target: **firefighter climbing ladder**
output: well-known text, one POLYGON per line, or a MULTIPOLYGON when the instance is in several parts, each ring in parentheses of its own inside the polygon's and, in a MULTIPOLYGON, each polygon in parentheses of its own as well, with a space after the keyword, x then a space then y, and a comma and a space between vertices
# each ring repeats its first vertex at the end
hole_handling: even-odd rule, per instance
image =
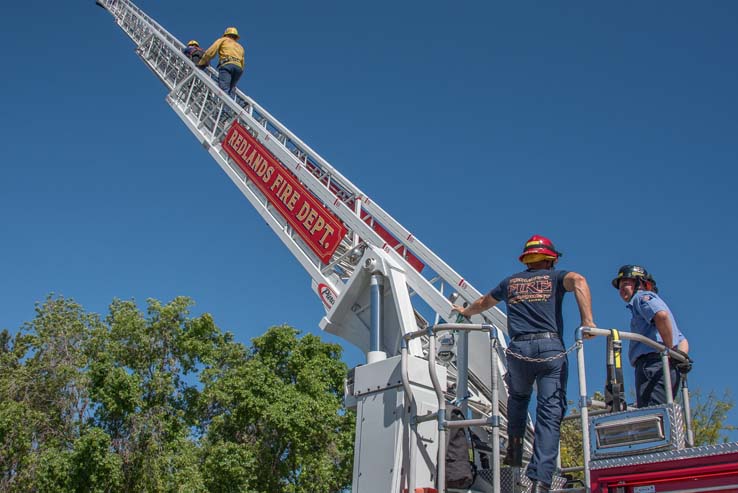
MULTIPOLYGON (((451 316, 451 302, 474 301, 481 294, 395 220, 252 99, 239 90, 233 100, 217 87, 215 70, 200 71, 182 54, 183 44, 128 0, 96 0, 135 43, 137 53, 168 89, 167 102, 310 275, 315 290, 327 313, 319 325, 367 352, 367 363, 352 370, 346 383, 346 405, 356 410, 357 420, 352 493, 446 491, 443 466, 446 431, 466 423, 449 423, 444 416, 445 400, 453 396, 470 417, 469 426, 487 430, 496 445, 504 428, 506 393, 492 360, 503 361, 505 316, 496 309, 488 310, 469 324, 438 324, 451 316), (445 327, 454 326, 460 341, 469 333, 468 347, 461 342, 456 348, 456 359, 436 366, 436 337, 445 327), (446 391, 455 380, 455 393, 446 391)), ((585 446, 585 491, 604 489, 655 491, 656 480, 663 491, 734 491, 738 485, 738 444, 699 447, 685 451, 676 407, 671 402, 664 406, 601 415, 590 423, 589 432, 617 441, 601 447, 594 440, 593 460, 585 446), (633 436, 632 423, 638 423, 645 436, 633 436), (632 447, 640 447, 646 452, 631 452, 632 447)), ((491 450, 493 466, 477 461, 478 476, 468 493, 500 491, 500 482, 507 481, 504 491, 516 490, 508 470, 499 469, 499 448, 491 450)), ((609 335, 611 330, 580 328, 577 333, 582 429, 587 430, 587 397, 581 341, 584 329, 593 335, 609 335)), ((437 356, 446 358, 448 347, 442 347, 437 356)), ((453 338, 438 338, 442 346, 453 338)))
MULTIPOLYGON (((127 0, 96 0, 97 4, 109 12, 117 24, 136 44, 136 53, 168 89, 167 102, 311 276, 313 289, 323 302, 326 314, 320 325, 324 329, 345 339, 367 352, 368 363, 395 356, 398 369, 402 335, 429 326, 451 316, 451 297, 458 303, 475 300, 481 294, 412 234, 268 112, 240 90, 232 99, 218 88, 216 70, 199 71, 182 52, 184 45, 133 3, 127 0), (242 153, 244 148, 260 150, 260 159, 282 168, 282 182, 267 187, 248 168, 257 169, 252 157, 242 153), (310 233, 301 229, 285 208, 295 207, 294 196, 285 191, 285 184, 308 192, 304 207, 315 212, 297 214, 310 233), (395 307, 385 314, 376 310, 384 298, 389 298, 395 307), (329 233, 342 234, 329 249, 325 240, 329 233), (376 335, 374 327, 383 323, 390 326, 386 334, 376 335), (321 234, 321 228, 326 229, 320 240, 310 239, 313 233, 321 234), (382 287, 387 281, 391 288, 386 294, 382 287), (336 222, 328 228, 332 216, 336 222), (426 321, 428 314, 436 320, 426 321)), ((490 359, 487 338, 481 333, 481 340, 459 345, 459 355, 469 368, 449 377, 471 398, 463 404, 479 417, 488 416, 491 409, 490 359)), ((506 333, 505 315, 494 308, 476 317, 475 322, 489 324, 506 333)), ((420 359, 428 355, 419 339, 409 343, 410 355, 420 359)), ((398 467, 390 467, 394 474, 385 491, 398 491, 398 467)), ((362 446, 368 457, 374 449, 366 442, 362 446)), ((500 386, 503 409, 506 398, 504 386, 500 386)), ((427 410, 432 408, 436 397, 431 393, 427 410)), ((371 490, 363 490, 355 485, 354 492, 371 490)))
MULTIPOLYGON (((456 290, 467 301, 475 300, 481 294, 399 223, 264 109, 239 90, 234 100, 227 98, 213 78, 214 71, 200 73, 182 52, 184 45, 133 3, 126 0, 97 0, 98 4, 107 9, 121 28, 137 45, 136 51, 145 63, 170 90, 166 100, 197 138, 229 176, 317 283, 327 285, 338 295, 353 269, 346 257, 359 240, 387 251, 394 250, 393 259, 405 267, 409 286, 428 306, 444 318, 450 314, 449 295, 456 290), (233 114, 237 116, 266 148, 293 172, 303 185, 346 225, 348 233, 329 261, 324 263, 308 248, 294 230, 233 162, 220 143, 234 119, 233 114), (423 275, 416 269, 420 261, 429 275, 423 275), (388 231, 396 241, 388 240, 388 231)), ((484 314, 488 321, 505 331, 505 315, 493 308, 484 314)))

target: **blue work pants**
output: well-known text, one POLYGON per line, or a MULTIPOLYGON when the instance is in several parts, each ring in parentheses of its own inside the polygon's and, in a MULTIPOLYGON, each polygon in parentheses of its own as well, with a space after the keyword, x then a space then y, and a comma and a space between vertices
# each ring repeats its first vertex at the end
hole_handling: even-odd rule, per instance
MULTIPOLYGON (((546 362, 529 362, 507 355, 508 372, 506 378, 509 392, 508 401, 508 437, 524 437, 529 405, 534 382, 537 386, 537 400, 533 454, 526 473, 527 477, 550 485, 556 465, 559 449, 560 427, 566 408, 566 391, 568 372, 568 362, 565 356, 546 362)), ((566 351, 562 341, 558 338, 511 342, 509 351, 531 358, 547 358, 566 351)))
POLYGON ((219 77, 218 81, 219 87, 231 97, 235 96, 235 88, 243 72, 242 68, 234 64, 226 64, 218 67, 219 77))
MULTIPOLYGON (((635 384, 637 396, 637 407, 639 408, 668 403, 664 383, 663 365, 660 353, 649 353, 638 358, 635 363, 635 384)), ((672 367, 670 372, 672 385, 672 392, 676 399, 681 379, 681 374, 672 367)))

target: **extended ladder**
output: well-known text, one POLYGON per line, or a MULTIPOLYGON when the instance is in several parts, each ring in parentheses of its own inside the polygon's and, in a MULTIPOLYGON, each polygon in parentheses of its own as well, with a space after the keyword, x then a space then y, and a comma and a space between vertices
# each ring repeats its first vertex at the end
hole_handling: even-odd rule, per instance
MULTIPOLYGON (((359 293, 355 287, 369 264, 380 263, 392 285, 394 301, 401 304, 399 320, 394 320, 404 333, 452 318, 450 297, 458 294, 457 304, 478 298, 480 293, 397 221, 251 98, 239 90, 232 99, 219 89, 215 69, 199 70, 183 53, 184 45, 129 0, 95 0, 109 12, 117 24, 135 42, 137 54, 168 89, 167 102, 310 275, 314 290, 323 302, 327 314, 320 325, 369 353, 369 302, 366 293, 359 293), (340 310, 353 312, 358 321, 351 329, 337 329, 340 310), (406 295, 396 290, 399 283, 406 284, 406 295), (357 301, 341 306, 350 296, 357 301), (428 316, 436 319, 427 323, 428 316)), ((485 415, 491 410, 490 357, 486 338, 480 334, 485 343, 470 342, 463 366, 469 368, 467 388, 464 374, 464 386, 478 398, 476 412, 485 415)), ((489 324, 506 333, 506 317, 496 307, 474 318, 474 322, 489 324)), ((399 357, 401 333, 387 344, 389 356, 399 357)), ((412 341, 409 354, 422 358, 426 356, 419 341, 412 341)), ((505 409, 506 393, 502 384, 501 403, 505 409)))
MULTIPOLYGON (((410 287, 441 318, 449 318, 451 305, 447 298, 455 290, 464 300, 471 301, 479 297, 480 293, 412 234, 268 112, 239 90, 233 101, 218 88, 214 70, 199 72, 182 52, 184 45, 129 0, 97 0, 98 4, 107 9, 124 32, 135 42, 138 55, 169 89, 167 101, 203 145, 234 182, 317 283, 327 285, 339 296, 342 290, 342 283, 351 275, 353 268, 346 258, 349 251, 361 241, 393 252, 393 257, 406 267, 410 287), (305 243, 290 225, 222 148, 221 143, 235 116, 278 159, 297 177, 302 184, 346 225, 348 232, 341 245, 327 262, 323 262, 305 243)), ((506 332, 505 316, 498 309, 491 309, 483 315, 486 320, 506 332)))

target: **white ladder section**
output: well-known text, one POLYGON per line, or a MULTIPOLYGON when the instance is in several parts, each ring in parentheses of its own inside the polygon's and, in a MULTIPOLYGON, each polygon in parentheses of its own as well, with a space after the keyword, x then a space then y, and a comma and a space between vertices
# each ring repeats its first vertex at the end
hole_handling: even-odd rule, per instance
MULTIPOLYGON (((219 88, 215 69, 199 70, 183 53, 183 44, 129 0, 96 0, 135 43, 138 56, 168 88, 167 102, 310 275, 314 291, 322 301, 326 314, 320 326, 367 351, 368 364, 363 371, 370 381, 399 361, 401 335, 456 317, 451 311, 451 296, 457 304, 473 301, 482 294, 311 148, 241 90, 232 99, 219 88), (379 358, 374 366, 371 356, 384 350, 390 358, 384 362, 379 358), (383 296, 394 301, 393 309, 381 310, 383 296), (377 270, 383 273, 375 282, 389 285, 386 291, 374 284, 377 270), (375 327, 387 323, 387 330, 375 332, 375 327), (287 188, 300 191, 299 198, 287 188)), ((467 395, 469 411, 476 417, 491 416, 490 344, 482 333, 473 333, 459 348, 459 369, 469 369, 457 372, 455 363, 449 367, 449 379, 459 385, 450 395, 467 395)), ((383 447, 399 432, 400 420, 388 429, 381 419, 357 435, 356 449, 373 456, 373 446, 383 447)), ((355 475, 395 471, 385 491, 401 492, 399 474, 407 469, 408 456, 397 449, 390 457, 362 471, 355 469, 355 475)), ((472 322, 488 324, 507 334, 506 316, 495 307, 473 318, 472 322)), ((409 355, 421 358, 429 356, 419 340, 409 342, 409 355)), ((424 461, 415 474, 418 486, 433 474, 424 461)), ((500 379, 500 410, 506 415, 506 388, 500 379)), ((359 396, 357 406, 370 412, 372 397, 359 396)), ((504 358, 500 358, 498 375, 504 374, 504 358)), ((365 493, 361 486, 354 485, 354 493, 365 493)), ((505 347, 504 338, 500 338, 501 350, 505 347)))
MULTIPOLYGON (((166 100, 224 170, 317 283, 327 285, 337 294, 341 294, 343 282, 352 274, 352 267, 346 258, 351 248, 361 241, 391 252, 396 260, 405 266, 409 286, 440 318, 449 319, 451 305, 447 298, 452 292, 459 292, 461 300, 472 301, 481 294, 412 234, 268 112, 239 90, 234 100, 229 98, 217 87, 217 75, 211 67, 207 72, 197 70, 182 52, 184 45, 132 2, 125 0, 97 0, 98 4, 110 11, 119 26, 136 44, 138 54, 170 91, 166 100), (240 123, 283 164, 290 170, 309 191, 347 227, 348 233, 329 261, 324 263, 311 250, 283 217, 221 147, 221 143, 236 115, 240 123), (397 242, 388 241, 376 229, 385 229, 397 242), (416 270, 418 260, 423 263, 422 273, 416 270)), ((484 323, 491 323, 506 333, 505 315, 495 308, 483 313, 484 323)))

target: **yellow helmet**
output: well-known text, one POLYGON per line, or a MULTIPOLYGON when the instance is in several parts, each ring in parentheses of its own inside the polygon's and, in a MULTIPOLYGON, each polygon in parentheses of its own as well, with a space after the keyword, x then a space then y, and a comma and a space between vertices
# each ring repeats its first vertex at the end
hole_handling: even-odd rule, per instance
POLYGON ((199 48, 199 44, 198 41, 194 40, 190 40, 189 42, 188 40, 187 46, 198 46, 199 48))
POLYGON ((231 35, 238 39, 240 37, 238 31, 236 27, 229 27, 225 30, 224 35, 224 36, 231 35))

